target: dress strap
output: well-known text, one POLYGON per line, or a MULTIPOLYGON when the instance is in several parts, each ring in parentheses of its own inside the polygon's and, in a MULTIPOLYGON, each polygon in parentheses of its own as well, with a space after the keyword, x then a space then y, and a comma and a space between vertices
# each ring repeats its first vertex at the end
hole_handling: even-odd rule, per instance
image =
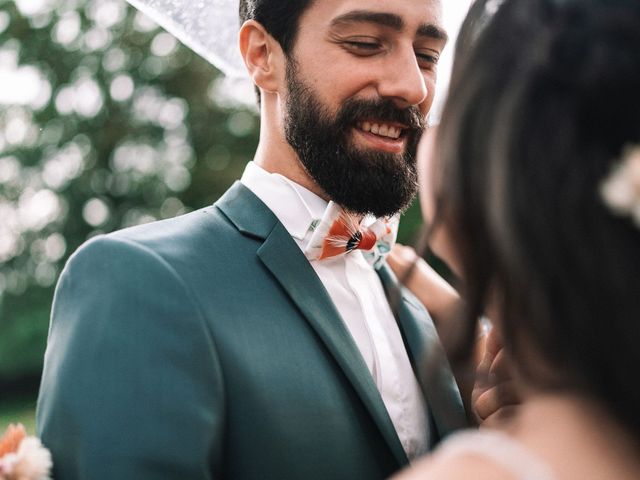
POLYGON ((437 456, 444 459, 449 459, 463 455, 473 455, 483 457, 499 465, 514 475, 516 480, 554 480, 555 478, 550 467, 545 462, 524 446, 506 434, 493 430, 467 430, 452 434, 442 443, 436 452, 437 456))

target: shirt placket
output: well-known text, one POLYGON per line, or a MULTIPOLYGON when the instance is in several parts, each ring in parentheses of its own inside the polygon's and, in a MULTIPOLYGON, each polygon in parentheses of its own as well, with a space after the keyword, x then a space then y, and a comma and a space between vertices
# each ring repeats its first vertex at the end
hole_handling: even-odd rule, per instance
POLYGON ((363 296, 366 291, 365 279, 355 259, 350 256, 359 252, 353 252, 346 257, 345 267, 346 279, 359 305, 359 310, 361 313, 361 322, 367 332, 371 351, 373 358, 373 367, 371 373, 373 379, 379 390, 382 384, 383 378, 381 368, 380 355, 374 333, 372 330, 371 313, 371 307, 363 296))

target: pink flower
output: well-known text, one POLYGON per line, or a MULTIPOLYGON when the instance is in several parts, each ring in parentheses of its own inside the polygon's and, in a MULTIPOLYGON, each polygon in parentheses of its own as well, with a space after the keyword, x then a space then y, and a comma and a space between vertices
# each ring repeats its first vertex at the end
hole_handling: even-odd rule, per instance
POLYGON ((27 437, 23 425, 10 425, 6 432, 0 440, 0 480, 49 480, 52 463, 50 452, 43 446, 38 438, 34 437, 27 437))

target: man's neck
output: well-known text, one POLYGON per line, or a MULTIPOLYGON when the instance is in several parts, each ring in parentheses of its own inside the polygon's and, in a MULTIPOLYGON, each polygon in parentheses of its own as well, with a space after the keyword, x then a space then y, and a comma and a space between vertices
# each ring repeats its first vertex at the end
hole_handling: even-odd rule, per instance
POLYGON ((254 162, 269 173, 277 173, 300 185, 327 201, 331 200, 310 176, 301 163, 297 154, 287 141, 284 135, 284 127, 275 120, 282 115, 274 115, 273 110, 277 110, 280 106, 275 103, 275 99, 265 96, 261 110, 261 126, 259 143, 254 158, 254 162))

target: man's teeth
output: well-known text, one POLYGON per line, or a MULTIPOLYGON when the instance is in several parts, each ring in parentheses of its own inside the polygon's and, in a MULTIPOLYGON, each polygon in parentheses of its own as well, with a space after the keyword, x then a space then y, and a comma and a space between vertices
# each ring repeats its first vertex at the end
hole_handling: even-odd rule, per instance
POLYGON ((361 130, 372 133, 377 135, 386 137, 394 139, 398 139, 403 131, 399 128, 387 124, 379 123, 364 122, 359 125, 361 130))

